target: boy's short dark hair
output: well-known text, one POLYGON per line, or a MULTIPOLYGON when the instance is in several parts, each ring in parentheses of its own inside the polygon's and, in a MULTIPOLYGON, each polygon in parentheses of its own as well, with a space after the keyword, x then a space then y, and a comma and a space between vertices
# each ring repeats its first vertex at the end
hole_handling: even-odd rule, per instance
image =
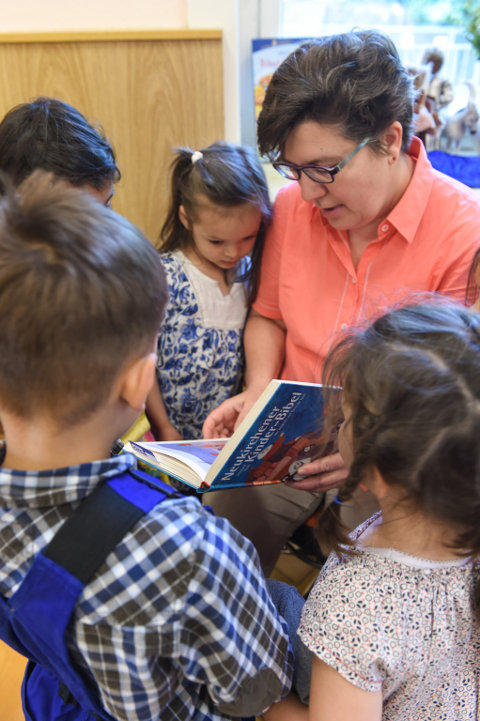
POLYGON ((14 192, 5 176, 0 176, 0 406, 24 419, 35 412, 50 414, 71 425, 84 419, 104 403, 119 372, 128 362, 153 350, 167 296, 166 281, 158 253, 140 231, 127 220, 95 201, 88 193, 56 180, 49 174, 37 171, 14 192))
POLYGON ((40 169, 50 172, 76 186, 89 185, 99 190, 107 183, 119 181, 120 175, 113 149, 100 128, 92 126, 81 113, 72 106, 56 98, 40 97, 33 101, 17 105, 8 112, 0 123, 0 170, 8 174, 15 185, 19 184, 35 170, 40 169))

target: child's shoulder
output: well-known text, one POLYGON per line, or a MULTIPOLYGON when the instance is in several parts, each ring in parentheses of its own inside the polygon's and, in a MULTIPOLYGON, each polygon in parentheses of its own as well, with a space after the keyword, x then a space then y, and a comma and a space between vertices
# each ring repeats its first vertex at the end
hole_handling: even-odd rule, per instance
POLYGON ((216 516, 203 506, 195 496, 178 496, 164 501, 156 506, 138 522, 132 530, 127 546, 132 549, 136 558, 143 556, 145 562, 139 565, 151 570, 147 573, 160 576, 173 564, 177 569, 182 568, 182 575, 185 582, 196 577, 199 572, 214 574, 214 568, 222 568, 222 574, 236 574, 239 566, 248 574, 252 576, 260 572, 255 565, 255 554, 251 543, 237 532, 225 519, 216 516), (152 563, 157 570, 153 570, 152 563))
POLYGON ((143 516, 139 520, 131 530, 131 543, 144 549, 145 555, 149 556, 149 545, 143 543, 143 537, 146 531, 149 537, 156 539, 154 544, 168 549, 168 553, 185 558, 195 551, 196 545, 201 545, 206 533, 215 533, 212 529, 215 525, 212 515, 203 507, 196 497, 190 496, 177 495, 172 489, 173 495, 159 503, 143 516))
POLYGON ((217 537, 225 543, 229 543, 234 539, 236 544, 244 540, 225 519, 215 516, 208 507, 203 506, 196 496, 177 494, 172 488, 173 496, 156 505, 145 517, 145 523, 158 526, 157 532, 163 536, 174 538, 175 528, 177 532, 176 538, 178 542, 193 547, 204 547, 206 537, 217 537))
POLYGON ((188 264, 189 262, 181 250, 169 251, 164 253, 160 253, 160 257, 166 276, 169 294, 170 305, 175 302, 175 298, 180 298, 183 304, 192 292, 191 287, 191 282, 187 273, 188 264))
POLYGON ((170 251, 160 252, 160 259, 165 269, 170 269, 174 268, 176 269, 181 268, 185 258, 184 253, 180 250, 170 251))
POLYGON ((197 498, 191 495, 183 495, 175 491, 172 486, 172 496, 155 506, 145 517, 146 521, 154 524, 158 523, 162 525, 166 523, 177 525, 180 529, 188 525, 192 531, 192 535, 196 535, 199 530, 202 534, 205 526, 210 520, 212 516, 206 508, 204 508, 197 498))

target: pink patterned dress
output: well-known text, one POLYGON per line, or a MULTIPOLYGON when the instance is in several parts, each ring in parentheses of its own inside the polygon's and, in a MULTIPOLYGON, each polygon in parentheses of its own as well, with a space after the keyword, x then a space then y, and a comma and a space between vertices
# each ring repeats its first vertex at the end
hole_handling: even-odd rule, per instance
MULTIPOLYGON (((471 559, 462 559, 446 562, 435 562, 405 554, 394 549, 360 548, 355 555, 338 558, 332 554, 327 561, 305 605, 299 629, 300 638, 313 653, 354 685, 368 691, 381 691, 383 698, 383 720, 390 721, 469 721, 480 718, 480 624, 475 617, 473 606, 474 587, 480 585, 480 563, 471 559)), ((358 537, 378 514, 354 531, 354 537, 358 537)))

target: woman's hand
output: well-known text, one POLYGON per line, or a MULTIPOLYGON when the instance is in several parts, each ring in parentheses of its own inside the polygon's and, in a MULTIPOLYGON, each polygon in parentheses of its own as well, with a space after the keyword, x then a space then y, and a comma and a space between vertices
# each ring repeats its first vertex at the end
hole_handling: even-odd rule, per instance
POLYGON ((244 393, 240 393, 224 401, 208 415, 203 425, 202 432, 203 437, 207 439, 214 438, 226 438, 233 434, 239 415, 242 413, 244 404, 244 393))
POLYGON ((300 466, 297 471, 297 474, 304 477, 300 480, 291 481, 284 484, 297 489, 315 492, 324 492, 330 489, 341 485, 347 477, 348 473, 340 453, 336 453, 331 455, 320 458, 300 466))
POLYGON ((205 439, 230 437, 236 429, 259 396, 264 388, 257 388, 244 391, 224 401, 207 416, 202 429, 202 433, 205 439))

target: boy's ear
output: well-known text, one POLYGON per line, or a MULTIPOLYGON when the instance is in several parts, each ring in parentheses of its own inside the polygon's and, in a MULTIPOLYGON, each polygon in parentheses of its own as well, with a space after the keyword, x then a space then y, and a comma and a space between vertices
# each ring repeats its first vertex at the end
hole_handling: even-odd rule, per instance
POLYGON ((153 352, 134 360, 124 372, 119 389, 119 397, 125 402, 134 410, 140 412, 144 410, 146 398, 154 382, 157 354, 153 352))
POLYGON ((180 205, 178 209, 178 216, 180 220, 184 227, 188 230, 190 230, 190 224, 183 205, 180 205))

